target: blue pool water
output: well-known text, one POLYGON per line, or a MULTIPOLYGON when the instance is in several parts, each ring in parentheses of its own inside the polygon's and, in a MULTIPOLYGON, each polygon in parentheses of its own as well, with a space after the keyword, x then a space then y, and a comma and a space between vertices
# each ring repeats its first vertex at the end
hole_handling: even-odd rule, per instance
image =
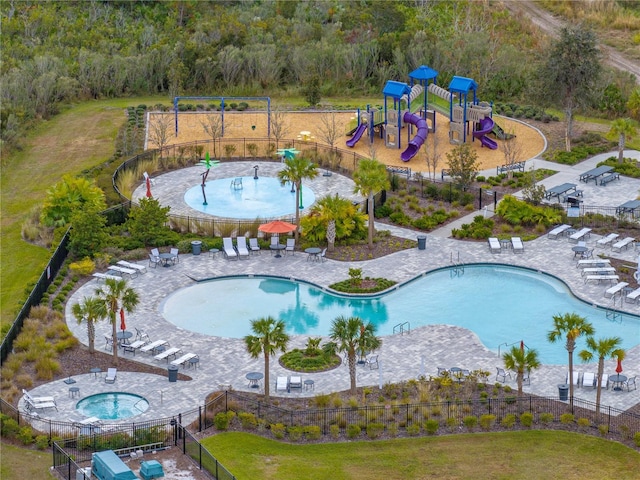
MULTIPOLYGON (((392 292, 377 298, 359 298, 335 296, 307 284, 263 277, 219 279, 197 284, 175 292, 161 304, 162 313, 167 320, 179 327, 204 334, 226 337, 240 338, 250 333, 250 320, 268 316, 284 320, 289 334, 328 335, 332 320, 339 316, 357 316, 378 325, 378 335, 391 335, 396 324, 409 321, 411 328, 433 324, 447 324, 460 326, 474 331, 488 349, 497 352, 500 345, 524 341, 527 347, 536 349, 543 364, 567 364, 567 354, 563 342, 549 343, 545 337, 552 326, 552 315, 574 312, 587 318, 595 327, 596 337, 619 336, 623 341, 623 348, 631 348, 640 342, 640 316, 626 315, 614 322, 606 318, 605 312, 576 299, 565 285, 553 277, 524 269, 499 266, 467 266, 463 275, 455 276, 447 269, 430 273, 392 292)), ((584 349, 584 339, 580 339, 576 351, 584 349)))
POLYGON ((129 418, 145 412, 149 407, 149 403, 144 397, 133 394, 121 392, 109 392, 89 396, 81 400, 76 404, 76 408, 79 412, 88 417, 96 417, 103 420, 113 420, 129 418))
MULTIPOLYGON (((203 205, 202 189, 200 185, 192 187, 185 193, 184 200, 191 208, 210 215, 229 218, 246 219, 282 217, 295 214, 296 193, 291 191, 291 183, 282 186, 277 178, 271 177, 261 177, 255 181, 252 176, 242 177, 242 188, 235 188, 230 185, 234 178, 227 178, 207 181, 205 188, 208 205, 203 205)), ((307 208, 315 202, 315 195, 312 189, 303 183, 302 189, 303 207, 307 208)))

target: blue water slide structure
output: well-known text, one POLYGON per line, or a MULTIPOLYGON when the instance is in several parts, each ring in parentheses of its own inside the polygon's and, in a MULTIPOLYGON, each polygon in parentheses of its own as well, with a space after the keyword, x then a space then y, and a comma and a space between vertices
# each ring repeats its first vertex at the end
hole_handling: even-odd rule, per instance
POLYGON ((426 120, 419 116, 408 111, 404 113, 403 120, 405 122, 416 126, 418 130, 416 135, 410 140, 406 150, 402 152, 401 157, 402 161, 406 162, 412 159, 417 153, 426 140, 428 133, 428 126, 426 120))

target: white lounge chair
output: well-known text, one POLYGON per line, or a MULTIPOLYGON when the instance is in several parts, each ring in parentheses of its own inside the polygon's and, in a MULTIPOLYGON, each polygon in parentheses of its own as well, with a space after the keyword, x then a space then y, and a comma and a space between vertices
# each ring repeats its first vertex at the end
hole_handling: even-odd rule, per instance
POLYGON ((167 359, 167 363, 170 356, 174 356, 175 357, 181 350, 180 348, 176 347, 172 347, 165 350, 154 356, 155 359, 158 360, 167 359))
POLYGON ((285 250, 285 254, 287 252, 291 252, 292 256, 294 254, 295 250, 295 239, 287 239, 285 250))
POLYGON ((238 258, 238 255, 236 251, 233 246, 232 238, 230 237, 227 237, 223 238, 223 250, 224 254, 227 259, 232 258, 238 258))
POLYGON ((148 268, 144 266, 137 263, 134 263, 123 260, 121 260, 116 263, 119 265, 136 270, 140 273, 146 273, 148 268))
POLYGON ((598 267, 598 266, 602 267, 606 267, 610 265, 610 259, 583 259, 578 261, 576 266, 581 268, 585 268, 598 267))
POLYGON ((25 399, 28 399, 37 404, 40 403, 49 403, 51 402, 55 404, 55 400, 54 397, 50 396, 32 396, 24 389, 22 389, 25 399))
POLYGON ((113 280, 122 280, 122 278, 114 275, 99 273, 100 272, 96 272, 92 274, 92 276, 100 280, 112 279, 113 280))
POLYGON ((129 268, 116 265, 110 265, 109 270, 121 273, 122 274, 129 275, 130 278, 134 278, 138 275, 138 271, 134 269, 129 268))
POLYGON ((611 282, 620 280, 618 275, 588 275, 585 279, 585 284, 593 280, 597 281, 598 283, 602 281, 607 281, 611 282))
POLYGON ((582 381, 582 387, 585 388, 595 388, 596 384, 596 378, 594 373, 590 372, 586 372, 583 374, 582 381))
POLYGON ((522 241, 520 237, 513 237, 511 238, 512 248, 514 253, 524 253, 524 246, 522 241))
MULTIPOLYGON (((609 375, 605 373, 603 373, 602 376, 602 387, 606 389, 608 389, 609 383, 608 379, 609 375)), ((598 384, 598 379, 596 376, 596 388, 598 384)))
POLYGON ((596 244, 601 247, 604 248, 607 246, 611 246, 612 242, 619 237, 619 234, 611 233, 607 235, 598 240, 597 240, 596 244))
POLYGON ((161 347, 167 346, 168 345, 168 341, 162 340, 157 340, 140 348, 141 353, 142 352, 154 352, 161 347))
POLYGON ((619 282, 619 283, 612 287, 606 290, 605 289, 604 295, 607 299, 614 296, 620 292, 621 292, 623 288, 627 287, 629 284, 626 282, 619 282))
POLYGON ((637 302, 640 297, 640 288, 638 288, 626 294, 626 301, 632 303, 637 303, 637 302))
POLYGON ((289 377, 283 376, 278 376, 276 382, 276 392, 279 391, 289 391, 288 378, 289 377))
POLYGON ((289 390, 296 388, 302 389, 302 380, 301 376, 297 376, 293 375, 289 377, 289 390))
POLYGON ((117 369, 115 368, 108 368, 107 375, 106 373, 105 379, 105 383, 115 383, 117 376, 117 369))
POLYGON ((258 240, 257 238, 250 238, 249 241, 249 245, 250 253, 252 253, 256 252, 261 255, 261 249, 259 245, 258 240))
POLYGON ((49 408, 53 408, 57 411, 57 406, 55 402, 41 402, 37 403, 29 398, 25 397, 25 406, 27 410, 31 411, 44 410, 49 408))
POLYGON ((557 239, 559 235, 563 235, 565 231, 571 228, 571 225, 564 224, 559 226, 558 226, 553 229, 547 234, 548 238, 553 239, 557 239))
POLYGON ((501 244, 497 237, 488 237, 488 242, 491 253, 500 253, 501 251, 501 244))
POLYGON ((615 268, 613 267, 588 267, 590 268, 586 268, 582 269, 581 275, 583 276, 588 275, 597 275, 601 274, 605 275, 614 274, 615 272, 615 268))
MULTIPOLYGON (((581 377, 581 373, 577 371, 573 371, 573 385, 576 386, 580 386, 581 377)), ((567 372, 566 378, 566 382, 564 383, 569 384, 570 382, 569 373, 567 372)))
POLYGON ((572 242, 577 242, 589 236, 592 229, 590 228, 586 228, 586 227, 581 229, 569 236, 569 241, 572 242))
POLYGON ((122 344, 123 349, 123 353, 130 352, 128 353, 133 353, 135 357, 135 355, 136 351, 145 345, 147 343, 143 340, 137 340, 129 344, 122 344))
POLYGON ((198 355, 193 353, 187 353, 178 358, 177 358, 172 361, 171 360, 171 365, 183 365, 183 369, 189 361, 194 358, 198 357, 198 355))
POLYGON ((244 257, 248 258, 249 256, 249 251, 247 245, 247 240, 245 236, 239 236, 241 237, 237 237, 236 244, 237 253, 239 257, 244 257))
POLYGON ((622 240, 612 245, 612 250, 620 252, 623 248, 626 249, 636 240, 632 237, 627 237, 622 240))

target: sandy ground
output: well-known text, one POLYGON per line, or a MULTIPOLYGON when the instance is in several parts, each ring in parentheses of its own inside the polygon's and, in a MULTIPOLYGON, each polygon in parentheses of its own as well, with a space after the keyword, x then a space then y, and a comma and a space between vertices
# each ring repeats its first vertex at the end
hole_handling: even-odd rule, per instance
MULTIPOLYGON (((406 126, 402 132, 401 143, 402 149, 385 147, 384 140, 376 136, 373 147, 369 143, 368 137, 363 136, 353 149, 348 148, 345 143, 350 137, 341 136, 335 145, 344 150, 352 150, 367 157, 374 149, 376 158, 387 165, 408 166, 414 171, 422 172, 427 171, 424 149, 408 162, 401 161, 400 155, 408 143, 408 132, 406 126)), ((252 112, 225 112, 224 120, 225 138, 267 138, 267 112, 250 111, 252 112)), ((527 160, 538 155, 545 149, 545 138, 535 129, 527 125, 502 117, 494 116, 495 121, 506 131, 515 133, 518 146, 521 150, 518 160, 527 160)), ((323 143, 321 132, 323 128, 321 113, 315 112, 294 112, 284 114, 288 123, 286 138, 295 139, 300 138, 300 132, 310 132, 310 141, 323 143)), ((185 112, 178 115, 179 132, 177 137, 171 136, 169 144, 176 144, 209 139, 202 126, 203 116, 219 114, 214 112, 185 112)), ((434 137, 436 137, 437 147, 441 159, 437 167, 437 172, 447 167, 446 153, 455 147, 448 141, 449 119, 437 113, 436 126, 436 133, 429 133, 426 144, 431 153, 433 146, 434 137)), ((488 169, 506 163, 503 148, 504 141, 498 140, 498 150, 491 150, 482 146, 478 140, 471 142, 471 135, 467 135, 467 140, 479 156, 480 170, 488 169)), ((334 113, 341 132, 346 132, 351 118, 355 117, 355 111, 334 113)), ((160 115, 170 116, 172 123, 174 118, 173 114, 151 113, 150 122, 156 121, 160 115)))

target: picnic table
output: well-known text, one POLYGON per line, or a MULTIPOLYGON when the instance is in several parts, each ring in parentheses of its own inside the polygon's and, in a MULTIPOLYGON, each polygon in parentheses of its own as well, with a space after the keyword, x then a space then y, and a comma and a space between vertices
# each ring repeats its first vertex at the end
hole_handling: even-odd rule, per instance
POLYGON ((560 196, 565 194, 570 191, 575 191, 577 186, 571 183, 566 183, 559 185, 551 188, 545 192, 545 198, 549 200, 555 197, 560 198, 560 196))
POLYGON ((640 208, 640 200, 630 200, 619 206, 618 206, 616 210, 616 214, 620 214, 629 213, 634 214, 636 209, 640 208))
POLYGON ((590 180, 594 180, 597 185, 597 179, 601 176, 614 170, 614 167, 605 165, 592 169, 581 174, 580 175, 579 179, 587 184, 590 180))

